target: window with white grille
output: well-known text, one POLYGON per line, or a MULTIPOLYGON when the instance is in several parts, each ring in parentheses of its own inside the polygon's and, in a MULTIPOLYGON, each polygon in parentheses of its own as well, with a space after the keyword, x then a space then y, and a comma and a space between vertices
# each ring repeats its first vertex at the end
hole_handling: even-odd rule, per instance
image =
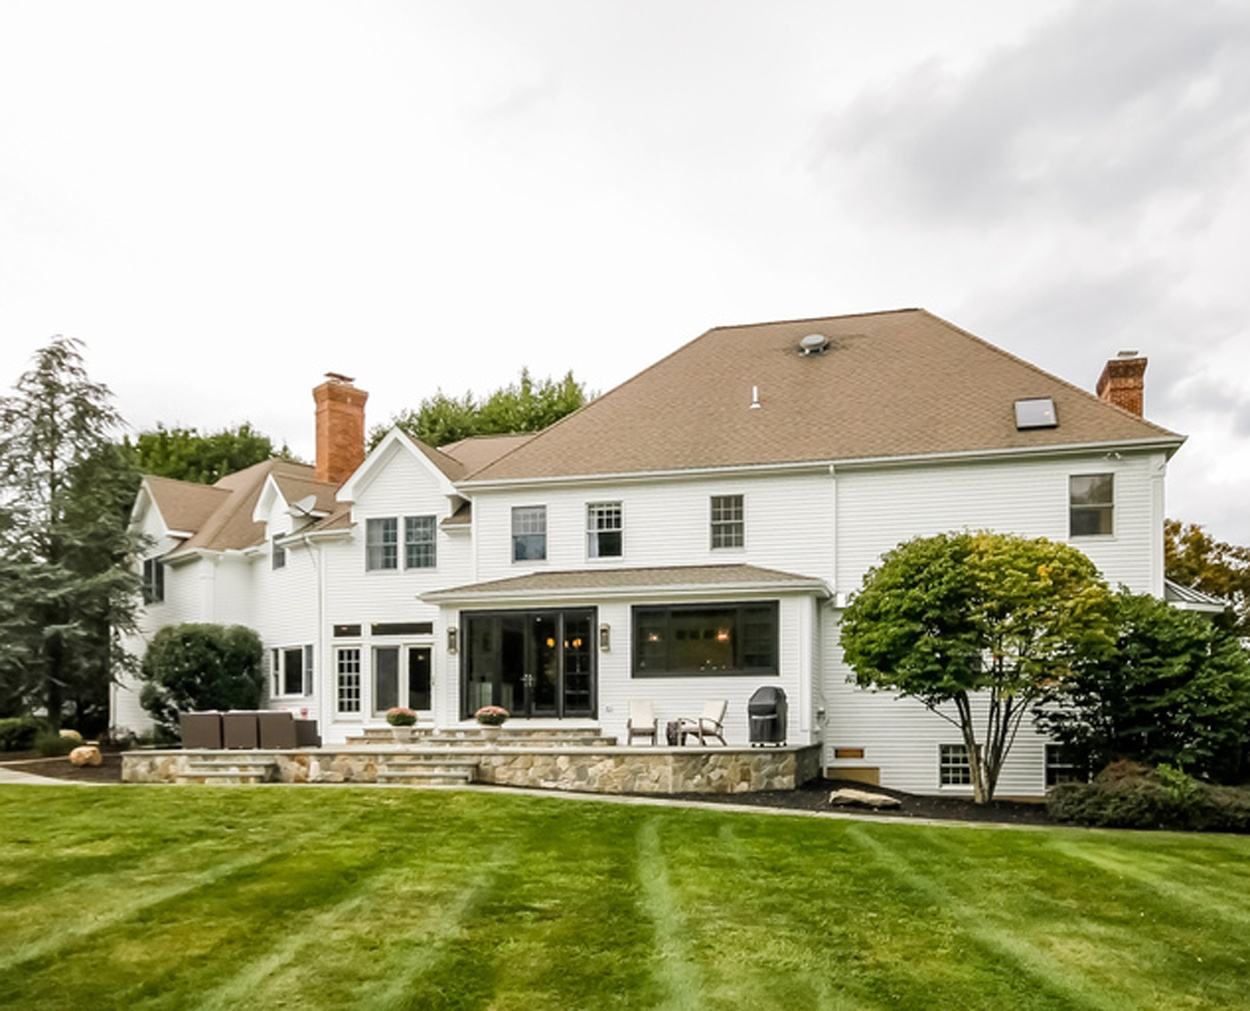
POLYGON ((341 713, 359 713, 361 709, 361 650, 357 647, 345 647, 336 649, 336 689, 337 711, 341 713))
POLYGON ((587 554, 589 558, 621 557, 623 550, 623 518, 621 502, 589 503, 587 509, 587 554))
POLYGON ((964 744, 940 744, 939 749, 939 779, 940 785, 947 786, 971 785, 972 779, 967 749, 964 744))

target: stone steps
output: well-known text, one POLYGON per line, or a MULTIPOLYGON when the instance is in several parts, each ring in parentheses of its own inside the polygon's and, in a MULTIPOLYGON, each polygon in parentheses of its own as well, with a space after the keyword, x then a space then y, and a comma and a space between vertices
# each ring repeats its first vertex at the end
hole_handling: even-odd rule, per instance
POLYGON ((417 729, 410 740, 397 743, 388 728, 366 728, 363 733, 348 737, 346 744, 356 746, 404 745, 469 750, 478 750, 489 747, 611 747, 617 745, 617 739, 603 734, 597 727, 572 729, 546 728, 522 729, 504 729, 497 732, 484 731, 477 728, 417 729))
POLYGON ((252 756, 246 757, 227 755, 203 755, 189 760, 185 770, 174 778, 176 782, 184 784, 217 784, 224 785, 257 784, 268 782, 276 778, 276 763, 273 759, 252 756))
POLYGON ((377 782, 398 783, 413 785, 461 785, 473 782, 476 777, 477 765, 475 761, 448 759, 430 756, 412 756, 414 757, 389 758, 377 768, 377 782))

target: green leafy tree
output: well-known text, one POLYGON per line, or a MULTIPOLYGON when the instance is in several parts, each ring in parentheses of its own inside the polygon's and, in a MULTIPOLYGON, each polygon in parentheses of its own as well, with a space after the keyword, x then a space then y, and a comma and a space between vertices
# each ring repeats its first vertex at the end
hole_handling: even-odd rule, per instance
POLYGON ((1106 652, 1113 642, 1110 593, 1090 559, 1076 549, 1052 541, 985 532, 962 532, 915 539, 893 549, 869 573, 842 617, 841 643, 856 684, 916 699, 958 728, 968 753, 975 801, 989 803, 1021 724, 1048 685, 1067 678, 1077 665, 1106 652))
POLYGON ((370 448, 376 446, 391 428, 397 426, 428 445, 439 446, 473 436, 530 432, 537 432, 586 404, 593 396, 587 394, 584 385, 576 381, 571 371, 561 378, 534 380, 527 369, 523 369, 517 382, 496 390, 480 402, 471 392, 459 397, 446 395, 440 389, 434 396, 423 399, 417 409, 404 411, 392 418, 389 424, 375 427, 370 434, 370 448))
POLYGON ((88 378, 79 342, 58 337, 35 354, 33 367, 19 378, 13 394, 0 399, 0 588, 0 701, 12 710, 43 706, 54 726, 68 718, 90 733, 106 721, 108 688, 113 675, 135 663, 122 647, 123 638, 134 630, 139 598, 139 577, 131 561, 143 542, 129 530, 128 513, 137 479, 127 455, 113 441, 121 422, 107 387, 88 378))
POLYGON ((270 438, 258 432, 247 422, 234 427, 201 434, 196 428, 177 427, 167 428, 159 424, 155 430, 140 433, 132 444, 128 439, 125 445, 133 455, 135 465, 139 472, 199 483, 212 484, 222 477, 276 456, 288 459, 292 457, 286 444, 277 449, 270 438))
POLYGON ((264 681, 262 666, 263 649, 260 637, 251 629, 240 625, 184 624, 162 628, 152 639, 143 658, 140 702, 162 729, 176 735, 178 731, 178 713, 208 709, 257 709, 261 701, 264 681))
POLYGON ((1168 519, 1165 523, 1165 571, 1169 578, 1185 586, 1193 587, 1229 602, 1232 608, 1231 625, 1241 636, 1250 636, 1250 548, 1218 541, 1205 531, 1201 525, 1168 519))
POLYGON ((1039 709, 1039 724, 1068 747, 1092 769, 1100 769, 1116 759, 1129 759, 1154 766, 1168 764, 1207 779, 1236 780, 1250 736, 1250 657, 1234 635, 1204 616, 1176 609, 1155 597, 1122 591, 1115 597, 1116 639, 1113 650, 1077 666, 1070 676, 1051 685, 1039 709))

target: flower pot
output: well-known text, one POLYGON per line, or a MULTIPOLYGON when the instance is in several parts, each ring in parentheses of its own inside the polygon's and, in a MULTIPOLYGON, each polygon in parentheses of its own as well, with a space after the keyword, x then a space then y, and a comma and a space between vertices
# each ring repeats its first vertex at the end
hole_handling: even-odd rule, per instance
POLYGON ((392 726, 391 730, 393 739, 396 743, 410 743, 413 738, 414 730, 414 726, 392 726))

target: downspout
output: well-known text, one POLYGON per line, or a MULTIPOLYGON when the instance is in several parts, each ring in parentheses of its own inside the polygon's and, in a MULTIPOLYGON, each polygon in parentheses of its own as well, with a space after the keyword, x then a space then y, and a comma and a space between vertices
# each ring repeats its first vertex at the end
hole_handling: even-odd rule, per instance
POLYGON ((323 567, 323 557, 319 544, 314 545, 306 532, 301 537, 301 542, 309 554, 312 561, 316 583, 316 634, 314 642, 314 679, 320 674, 320 682, 321 690, 318 690, 318 683, 314 680, 314 689, 318 722, 317 731, 324 738, 328 734, 329 722, 327 714, 329 707, 329 690, 330 678, 324 633, 324 617, 325 609, 323 567), (312 556, 315 549, 315 560, 312 556))

